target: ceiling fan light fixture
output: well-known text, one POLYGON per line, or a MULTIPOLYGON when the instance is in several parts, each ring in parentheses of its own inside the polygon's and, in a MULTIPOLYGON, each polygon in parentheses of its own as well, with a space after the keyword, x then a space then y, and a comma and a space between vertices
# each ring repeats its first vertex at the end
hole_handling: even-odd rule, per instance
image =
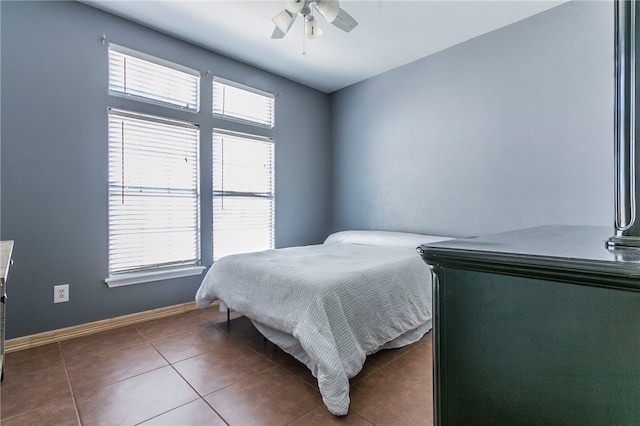
POLYGON ((310 38, 315 38, 322 35, 322 31, 318 23, 312 15, 308 15, 304 17, 304 33, 305 37, 310 38))
POLYGON ((338 16, 340 8, 339 9, 339 4, 337 0, 316 0, 316 7, 319 13, 328 21, 332 23, 338 16))
POLYGON ((280 31, 284 34, 288 32, 292 25, 294 21, 294 16, 287 10, 283 10, 271 19, 273 22, 280 31))
POLYGON ((306 38, 312 39, 321 36, 322 32, 317 22, 312 15, 306 15, 305 18, 305 34, 306 38))

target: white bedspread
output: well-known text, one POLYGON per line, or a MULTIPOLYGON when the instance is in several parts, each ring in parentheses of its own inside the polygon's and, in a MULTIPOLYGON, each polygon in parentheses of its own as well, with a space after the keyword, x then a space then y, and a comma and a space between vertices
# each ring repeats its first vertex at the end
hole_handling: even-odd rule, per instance
POLYGON ((217 260, 206 275, 196 295, 197 307, 205 307, 218 298, 231 309, 257 322, 295 337, 312 361, 324 403, 334 415, 345 415, 349 411, 349 379, 357 374, 363 366, 367 355, 376 352, 387 343, 408 332, 429 323, 424 332, 431 328, 431 276, 428 268, 413 248, 385 247, 342 243, 305 246, 228 256, 217 260))

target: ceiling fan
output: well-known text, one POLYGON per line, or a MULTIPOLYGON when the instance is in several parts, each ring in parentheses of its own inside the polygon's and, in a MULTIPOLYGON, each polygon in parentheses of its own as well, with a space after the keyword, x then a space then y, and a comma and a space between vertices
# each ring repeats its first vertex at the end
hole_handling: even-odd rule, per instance
POLYGON ((307 38, 314 38, 321 35, 321 30, 317 24, 313 15, 314 9, 329 22, 345 32, 349 32, 358 25, 357 21, 341 8, 340 9, 338 0, 285 0, 285 9, 272 18, 272 22, 276 25, 271 37, 273 39, 280 39, 284 37, 292 26, 298 14, 304 18, 304 33, 307 38))

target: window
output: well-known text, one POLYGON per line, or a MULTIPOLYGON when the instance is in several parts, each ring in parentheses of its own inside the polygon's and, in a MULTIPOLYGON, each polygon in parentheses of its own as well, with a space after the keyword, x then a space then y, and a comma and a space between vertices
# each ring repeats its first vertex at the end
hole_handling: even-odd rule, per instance
POLYGON ((223 118, 241 121, 265 127, 273 128, 274 124, 274 95, 266 92, 262 91, 230 81, 214 77, 213 82, 213 114, 223 118))
POLYGON ((110 44, 108 48, 109 79, 108 142, 108 255, 109 277, 104 280, 111 287, 200 274, 205 268, 200 264, 231 254, 274 248, 275 199, 274 184, 274 141, 269 136, 274 126, 275 95, 217 77, 212 77, 211 115, 191 114, 199 111, 200 73, 184 66, 121 46, 110 44), (200 173, 212 177, 213 184, 211 197, 200 198, 200 173), (212 212, 211 235, 203 236, 200 221, 201 208, 212 212), (211 141, 211 160, 200 164, 199 154, 202 146, 208 146, 211 141), (213 258, 201 259, 203 241, 213 249, 213 258), (211 126, 211 116, 217 128, 211 126))
POLYGON ((112 95, 130 97, 135 99, 188 110, 197 111, 199 98, 199 73, 195 70, 119 46, 109 45, 109 90, 112 95))
POLYGON ((198 112, 200 73, 195 70, 111 43, 108 50, 109 76, 109 95, 138 101, 134 106, 139 112, 110 109, 108 113, 109 179, 108 186, 109 230, 109 277, 105 280, 110 287, 201 273, 200 242, 199 147, 199 128, 196 124, 175 120, 184 111, 198 112), (145 113, 153 110, 153 116, 145 113))
POLYGON ((198 128, 192 124, 111 110, 109 116, 109 275, 179 265, 198 265, 200 250, 198 163, 198 128))
POLYGON ((273 159, 274 145, 271 139, 244 134, 233 133, 215 129, 213 133, 213 254, 214 260, 227 255, 273 248, 274 230, 274 169, 273 159))

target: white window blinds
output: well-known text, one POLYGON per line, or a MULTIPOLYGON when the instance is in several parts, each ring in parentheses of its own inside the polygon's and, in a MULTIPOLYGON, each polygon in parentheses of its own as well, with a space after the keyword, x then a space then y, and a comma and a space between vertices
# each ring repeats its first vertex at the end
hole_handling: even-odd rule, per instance
POLYGON ((109 273, 114 274, 168 266, 198 264, 200 252, 198 162, 198 128, 193 124, 110 110, 109 115, 109 273))
POLYGON ((156 58, 118 46, 113 45, 109 46, 109 89, 112 94, 131 97, 143 101, 190 110, 197 111, 199 104, 199 73, 186 67, 156 58))
POLYGON ((265 92, 233 82, 214 77, 213 82, 213 114, 228 119, 232 119, 271 128, 274 126, 274 95, 269 93, 265 92))
POLYGON ((215 129, 213 135, 213 256, 214 260, 227 255, 269 249, 274 247, 274 164, 273 158, 274 148, 273 140, 249 135, 227 132, 215 129))

